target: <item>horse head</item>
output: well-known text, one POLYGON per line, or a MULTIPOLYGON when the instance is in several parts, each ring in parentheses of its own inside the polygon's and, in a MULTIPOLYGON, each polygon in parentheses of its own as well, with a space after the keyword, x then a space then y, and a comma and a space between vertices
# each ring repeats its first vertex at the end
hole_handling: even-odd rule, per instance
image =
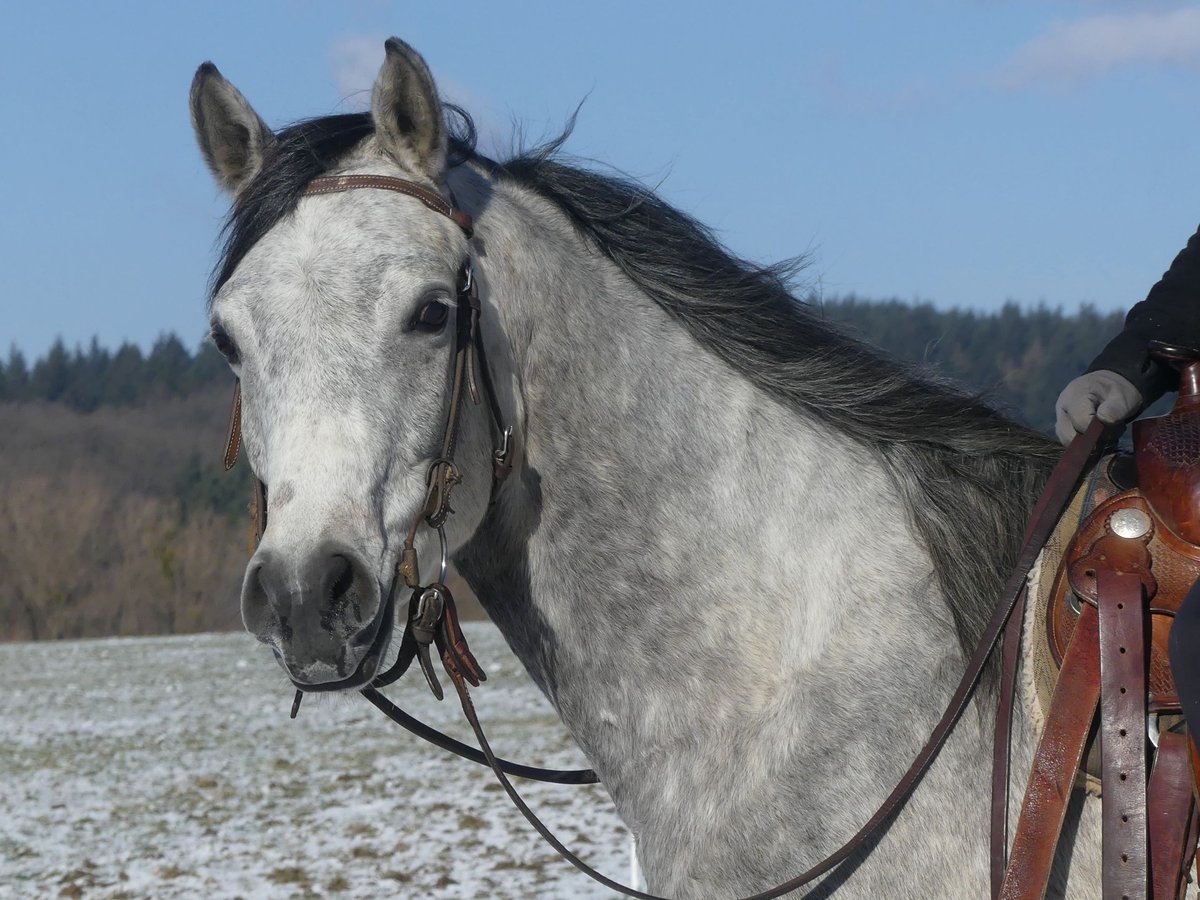
MULTIPOLYGON (((462 229, 412 196, 377 189, 305 196, 303 187, 317 174, 389 176, 444 196, 448 135, 434 82, 422 58, 404 43, 392 38, 362 126, 315 171, 307 172, 287 144, 321 142, 303 123, 275 135, 240 93, 208 62, 199 68, 191 90, 191 114, 200 148, 219 185, 234 198, 224 267, 216 281, 211 307, 212 337, 241 382, 243 442, 253 469, 269 491, 270 515, 263 537, 247 568, 240 598, 246 629, 272 648, 295 684, 307 691, 358 688, 371 681, 392 635, 391 602, 403 538, 424 507, 429 467, 441 452, 451 380, 446 368, 456 339, 456 287, 470 248, 462 229)), ((451 544, 461 543, 477 526, 487 505, 487 431, 467 416, 459 440, 465 484, 455 492, 451 544)))

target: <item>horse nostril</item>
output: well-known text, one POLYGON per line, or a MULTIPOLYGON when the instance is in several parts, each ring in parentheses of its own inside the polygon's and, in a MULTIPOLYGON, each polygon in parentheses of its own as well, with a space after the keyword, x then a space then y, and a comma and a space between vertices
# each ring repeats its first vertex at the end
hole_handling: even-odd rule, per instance
POLYGON ((328 599, 332 606, 338 607, 342 606, 345 598, 353 586, 355 574, 352 562, 343 555, 335 555, 331 561, 330 574, 332 578, 332 583, 328 590, 328 599))
POLYGON ((267 633, 274 621, 277 625, 282 624, 272 603, 272 592, 268 584, 270 580, 270 568, 273 562, 268 555, 260 554, 248 569, 244 579, 242 593, 242 607, 244 623, 251 632, 261 635, 267 633))
POLYGON ((314 592, 322 627, 332 631, 358 628, 374 617, 378 607, 378 590, 365 563, 358 554, 343 545, 327 543, 311 557, 307 575, 314 592))

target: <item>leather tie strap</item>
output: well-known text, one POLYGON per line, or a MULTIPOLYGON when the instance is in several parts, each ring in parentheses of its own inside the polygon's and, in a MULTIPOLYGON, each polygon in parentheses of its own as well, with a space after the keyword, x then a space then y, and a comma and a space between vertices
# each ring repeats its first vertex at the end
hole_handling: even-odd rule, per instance
POLYGON ((261 542, 267 526, 267 485, 256 477, 254 485, 252 504, 252 532, 253 540, 250 550, 251 556, 261 542))
POLYGON ((240 379, 236 379, 234 392, 230 415, 228 434, 223 459, 223 466, 225 471, 231 470, 236 463, 239 453, 241 441, 241 402, 240 379))

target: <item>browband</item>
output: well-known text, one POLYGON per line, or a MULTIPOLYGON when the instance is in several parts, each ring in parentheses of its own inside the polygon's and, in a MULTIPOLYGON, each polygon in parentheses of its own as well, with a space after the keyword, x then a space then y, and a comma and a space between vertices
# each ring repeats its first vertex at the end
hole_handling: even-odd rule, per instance
POLYGON ((364 188, 373 188, 398 192, 417 199, 430 209, 451 219, 469 239, 473 233, 473 221, 471 215, 454 207, 436 192, 410 181, 395 177, 380 175, 361 174, 357 175, 323 176, 311 180, 302 191, 302 195, 308 196, 335 193, 364 188))

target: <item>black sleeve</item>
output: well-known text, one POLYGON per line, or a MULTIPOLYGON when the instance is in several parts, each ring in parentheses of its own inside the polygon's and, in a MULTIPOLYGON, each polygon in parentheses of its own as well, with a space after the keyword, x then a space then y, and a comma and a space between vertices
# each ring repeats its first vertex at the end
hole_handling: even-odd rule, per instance
POLYGON ((1146 344, 1153 339, 1200 349, 1200 229, 1191 238, 1159 282, 1149 292, 1146 298, 1131 309, 1127 317, 1124 330, 1110 342, 1086 371, 1111 370, 1123 376, 1136 386, 1148 404, 1165 392, 1178 388, 1178 373, 1150 358, 1146 344))

